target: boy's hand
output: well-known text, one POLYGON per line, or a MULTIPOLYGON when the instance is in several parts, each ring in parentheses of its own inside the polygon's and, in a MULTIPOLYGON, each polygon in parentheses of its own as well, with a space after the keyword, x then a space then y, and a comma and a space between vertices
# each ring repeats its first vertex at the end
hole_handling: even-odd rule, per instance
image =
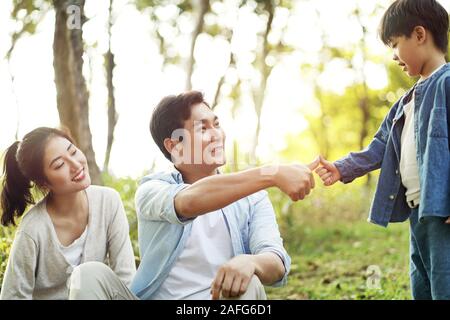
POLYGON ((324 183, 325 186, 330 186, 340 180, 341 176, 340 172, 334 164, 334 163, 330 162, 326 160, 321 156, 319 156, 320 162, 322 166, 321 166, 314 171, 320 176, 320 177, 324 183))
POLYGON ((450 217, 446 219, 448 220, 445 221, 445 224, 450 224, 450 217))

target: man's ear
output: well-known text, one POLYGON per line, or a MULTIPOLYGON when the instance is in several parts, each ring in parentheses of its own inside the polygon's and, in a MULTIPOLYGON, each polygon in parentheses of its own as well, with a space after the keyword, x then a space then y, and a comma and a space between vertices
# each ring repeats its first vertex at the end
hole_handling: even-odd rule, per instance
POLYGON ((413 35, 419 44, 421 44, 425 43, 426 40, 428 35, 426 29, 422 26, 416 26, 413 31, 413 35))
POLYGON ((167 137, 164 141, 164 146, 167 151, 171 154, 172 154, 172 152, 175 147, 179 142, 179 141, 168 138, 167 137))

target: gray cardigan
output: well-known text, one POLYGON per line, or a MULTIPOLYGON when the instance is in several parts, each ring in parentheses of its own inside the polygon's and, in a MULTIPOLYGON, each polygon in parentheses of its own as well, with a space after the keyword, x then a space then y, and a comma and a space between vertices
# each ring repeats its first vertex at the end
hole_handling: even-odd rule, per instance
MULTIPOLYGON (((25 214, 16 233, 9 257, 0 295, 0 299, 68 299, 68 281, 73 269, 63 255, 58 246, 59 242, 55 229, 46 209, 46 198, 44 198, 25 214)), ((86 189, 89 207, 88 232, 81 262, 96 261, 107 263, 123 282, 128 286, 131 282, 136 270, 133 251, 129 235, 129 225, 119 193, 113 189, 99 186, 91 186, 86 189)))

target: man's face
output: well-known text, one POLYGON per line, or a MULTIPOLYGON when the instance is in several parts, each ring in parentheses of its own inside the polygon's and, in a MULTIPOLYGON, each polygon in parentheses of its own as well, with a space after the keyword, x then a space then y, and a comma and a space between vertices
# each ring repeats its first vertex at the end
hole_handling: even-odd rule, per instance
POLYGON ((423 64, 421 57, 421 49, 417 42, 417 40, 413 33, 412 37, 400 36, 392 37, 390 43, 391 41, 391 46, 394 52, 393 60, 397 62, 402 69, 411 77, 419 76, 422 72, 423 64))
POLYGON ((224 165, 226 161, 225 152, 225 132, 221 127, 218 118, 209 107, 202 103, 200 103, 191 107, 191 116, 184 124, 184 132, 182 141, 175 148, 178 153, 182 156, 184 165, 200 165, 209 168, 216 168, 224 165))

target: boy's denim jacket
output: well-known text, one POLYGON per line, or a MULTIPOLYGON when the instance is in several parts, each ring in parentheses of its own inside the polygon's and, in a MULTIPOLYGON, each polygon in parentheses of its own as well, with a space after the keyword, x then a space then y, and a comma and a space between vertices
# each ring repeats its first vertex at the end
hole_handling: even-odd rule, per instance
POLYGON ((341 174, 341 182, 347 183, 374 170, 381 168, 379 179, 370 211, 369 221, 386 227, 389 222, 401 222, 407 220, 410 214, 410 209, 407 205, 404 186, 402 185, 399 168, 401 135, 404 123, 404 113, 403 106, 408 102, 413 90, 415 90, 414 110, 415 114, 414 125, 420 186, 420 194, 419 217, 431 216, 446 217, 450 216, 450 153, 449 132, 450 118, 449 113, 450 91, 450 64, 446 64, 429 78, 418 83, 396 102, 382 123, 369 146, 361 152, 352 153, 334 162, 341 174))

